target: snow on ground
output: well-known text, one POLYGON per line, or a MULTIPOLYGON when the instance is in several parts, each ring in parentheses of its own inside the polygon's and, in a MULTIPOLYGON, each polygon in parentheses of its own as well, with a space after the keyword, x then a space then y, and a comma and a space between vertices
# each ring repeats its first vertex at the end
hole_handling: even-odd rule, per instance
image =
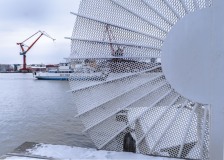
POLYGON ((13 157, 8 157, 3 160, 39 160, 36 158, 24 157, 12 156, 13 157))
POLYGON ((170 160, 172 159, 166 158, 156 157, 152 157, 144 155, 132 153, 123 152, 103 151, 99 151, 95 149, 75 147, 65 146, 57 145, 43 144, 39 145, 41 146, 36 146, 35 148, 31 149, 28 150, 29 153, 33 155, 44 156, 59 159, 80 159, 107 160, 120 160, 125 159, 150 160, 170 160))
POLYGON ((59 145, 43 144, 39 144, 34 147, 34 148, 25 150, 29 153, 28 156, 30 157, 26 157, 26 155, 22 156, 19 156, 13 155, 10 157, 5 158, 5 160, 36 160, 44 158, 60 159, 65 160, 90 160, 88 159, 95 160, 175 160, 173 159, 161 157, 152 157, 140 154, 138 154, 127 152, 118 152, 110 151, 98 150, 91 148, 86 148, 74 147, 59 145))

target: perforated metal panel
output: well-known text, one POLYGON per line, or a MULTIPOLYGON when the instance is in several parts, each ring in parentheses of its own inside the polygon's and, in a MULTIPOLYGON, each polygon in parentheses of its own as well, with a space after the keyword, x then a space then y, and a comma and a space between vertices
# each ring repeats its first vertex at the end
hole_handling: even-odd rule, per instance
POLYGON ((211 6, 212 2, 209 0, 96 0, 82 0, 78 13, 74 13, 77 17, 72 36, 71 54, 69 58, 70 63, 76 68, 74 73, 69 79, 71 90, 74 96, 74 100, 78 113, 77 117, 79 117, 85 126, 84 132, 87 132, 98 149, 122 151, 123 149, 124 137, 127 133, 131 134, 136 143, 136 152, 144 154, 181 158, 200 159, 207 160, 209 157, 209 128, 210 110, 208 105, 193 102, 178 94, 166 80, 161 67, 161 48, 167 35, 174 25, 183 17, 191 12, 211 6))

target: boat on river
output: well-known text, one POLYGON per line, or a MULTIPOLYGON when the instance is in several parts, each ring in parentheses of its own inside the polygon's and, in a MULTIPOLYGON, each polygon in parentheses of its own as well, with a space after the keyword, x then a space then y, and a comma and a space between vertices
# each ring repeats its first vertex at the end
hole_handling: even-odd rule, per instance
POLYGON ((68 80, 68 78, 74 71, 75 70, 71 69, 70 65, 67 63, 60 63, 58 69, 51 69, 46 72, 34 72, 33 75, 36 79, 41 80, 68 80))
POLYGON ((68 80, 70 76, 73 79, 71 80, 82 81, 101 81, 106 79, 108 75, 104 72, 100 72, 95 70, 94 68, 89 66, 85 66, 85 65, 78 68, 72 69, 70 65, 67 63, 60 63, 58 69, 52 69, 47 72, 34 72, 33 75, 36 79, 41 80, 68 80))

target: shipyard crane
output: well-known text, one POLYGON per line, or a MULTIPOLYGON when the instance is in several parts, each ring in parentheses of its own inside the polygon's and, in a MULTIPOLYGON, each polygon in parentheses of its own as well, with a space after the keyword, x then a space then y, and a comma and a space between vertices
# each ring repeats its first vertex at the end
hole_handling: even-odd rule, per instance
POLYGON ((106 34, 107 34, 109 39, 111 52, 112 56, 123 56, 124 51, 125 47, 121 48, 121 46, 117 45, 117 49, 114 48, 112 42, 113 40, 116 44, 115 36, 113 34, 112 30, 110 29, 110 25, 106 24, 105 28, 106 26, 106 28, 104 32, 104 35, 103 42, 106 38, 106 34))
POLYGON ((39 31, 35 33, 23 41, 19 43, 16 44, 19 45, 21 49, 20 55, 24 56, 23 57, 23 68, 19 71, 24 72, 29 72, 29 70, 26 66, 26 55, 27 53, 34 45, 43 35, 53 40, 54 41, 55 39, 50 36, 44 31, 39 31), (30 46, 25 45, 24 43, 36 35, 39 34, 40 34, 30 46))

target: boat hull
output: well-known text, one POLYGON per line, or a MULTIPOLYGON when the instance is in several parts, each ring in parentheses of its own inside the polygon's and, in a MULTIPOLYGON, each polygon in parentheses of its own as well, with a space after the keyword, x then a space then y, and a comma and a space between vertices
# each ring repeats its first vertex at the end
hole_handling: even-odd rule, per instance
POLYGON ((38 76, 34 77, 37 78, 39 80, 68 80, 68 77, 52 76, 38 76))
MULTIPOLYGON (((102 76, 72 76, 72 79, 76 81, 102 81, 106 79, 108 77, 102 76)), ((44 76, 46 75, 42 76, 39 75, 34 77, 39 80, 68 80, 69 78, 69 76, 44 76)))

